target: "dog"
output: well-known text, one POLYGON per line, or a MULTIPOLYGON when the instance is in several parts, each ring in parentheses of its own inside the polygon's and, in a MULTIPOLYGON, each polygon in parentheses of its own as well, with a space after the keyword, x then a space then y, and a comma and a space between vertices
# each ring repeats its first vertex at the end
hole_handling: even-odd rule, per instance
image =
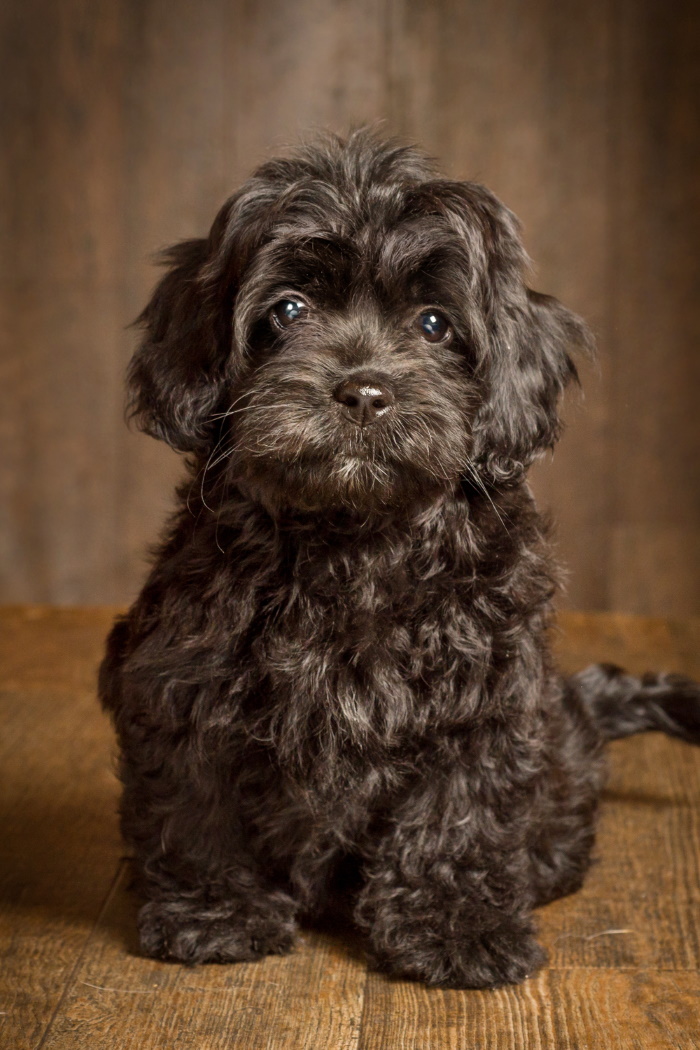
POLYGON ((142 594, 112 630, 100 674, 100 696, 115 725, 120 747, 121 821, 144 899, 138 920, 143 953, 193 964, 247 960, 292 950, 299 921, 317 921, 343 907, 365 938, 371 965, 393 976, 454 988, 494 987, 524 980, 546 962, 533 927, 533 908, 578 889, 589 866, 608 739, 654 729, 700 744, 700 687, 680 676, 650 674, 640 679, 600 664, 566 680, 554 668, 547 641, 556 576, 546 526, 527 487, 527 468, 559 435, 558 397, 577 376, 573 355, 592 351, 585 323, 553 298, 527 289, 518 220, 486 187, 441 178, 421 152, 360 129, 344 139, 329 136, 261 166, 218 212, 208 237, 180 242, 165 253, 166 272, 138 321, 144 334, 129 368, 130 412, 143 430, 187 455, 188 475, 142 594))

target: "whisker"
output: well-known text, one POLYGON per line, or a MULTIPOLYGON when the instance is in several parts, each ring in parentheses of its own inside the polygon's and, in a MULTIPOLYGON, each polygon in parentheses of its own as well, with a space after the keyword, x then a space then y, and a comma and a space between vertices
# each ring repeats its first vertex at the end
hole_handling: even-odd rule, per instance
POLYGON ((227 411, 223 413, 214 414, 209 417, 207 421, 213 421, 226 418, 232 412, 235 407, 243 398, 247 396, 247 393, 243 393, 235 400, 227 411))

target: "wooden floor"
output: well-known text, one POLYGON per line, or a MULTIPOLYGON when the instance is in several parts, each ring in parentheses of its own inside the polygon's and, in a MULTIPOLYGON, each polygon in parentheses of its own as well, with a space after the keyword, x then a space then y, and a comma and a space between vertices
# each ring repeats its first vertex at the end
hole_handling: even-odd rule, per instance
MULTIPOLYGON (((541 910, 538 924, 551 960, 546 970, 520 987, 485 993, 431 990, 367 972, 360 945, 333 934, 304 933, 295 954, 252 964, 189 968, 142 959, 135 953, 134 914, 115 818, 116 795, 111 729, 95 703, 94 669, 114 610, 1 610, 2 723, 0 753, 0 1048, 84 1048, 284 1050, 394 1050, 556 1050, 691 1049, 700 1046, 700 751, 654 734, 621 742, 611 748, 612 773, 600 823, 598 862, 583 892, 541 910)), ((661 665, 700 676, 700 623, 577 615, 562 616, 559 644, 563 664, 571 670, 596 657, 617 660, 637 669, 661 665)))

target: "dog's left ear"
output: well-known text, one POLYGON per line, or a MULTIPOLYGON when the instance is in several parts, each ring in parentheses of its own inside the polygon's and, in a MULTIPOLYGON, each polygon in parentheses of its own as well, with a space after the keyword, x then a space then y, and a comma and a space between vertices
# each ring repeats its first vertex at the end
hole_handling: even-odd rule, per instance
POLYGON ((525 288, 522 305, 506 308, 494 303, 495 316, 490 327, 491 347, 485 380, 487 393, 473 425, 473 455, 479 467, 494 482, 514 481, 522 477, 537 455, 554 445, 560 434, 559 400, 567 384, 579 379, 571 353, 577 351, 592 352, 592 336, 583 321, 552 297, 525 288))
POLYGON ((474 464, 488 481, 505 484, 521 478, 537 455, 555 444, 561 428, 557 402, 568 383, 579 379, 571 354, 593 352, 593 337, 583 321, 554 298, 529 290, 523 281, 527 258, 521 242, 519 221, 489 190, 476 184, 459 183, 463 237, 468 238, 474 248, 474 218, 481 231, 475 257, 480 258, 481 287, 478 294, 484 315, 477 372, 483 386, 483 398, 472 425, 474 464), (465 203, 470 219, 465 223, 465 203))

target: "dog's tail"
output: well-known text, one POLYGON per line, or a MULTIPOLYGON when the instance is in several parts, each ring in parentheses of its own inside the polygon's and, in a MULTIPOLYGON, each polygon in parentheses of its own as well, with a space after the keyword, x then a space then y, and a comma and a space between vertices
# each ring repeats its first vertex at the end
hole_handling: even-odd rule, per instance
POLYGON ((649 673, 637 678, 613 664, 595 664, 569 678, 569 683, 579 696, 605 738, 611 740, 646 731, 661 731, 690 743, 700 745, 700 684, 679 674, 649 673))

